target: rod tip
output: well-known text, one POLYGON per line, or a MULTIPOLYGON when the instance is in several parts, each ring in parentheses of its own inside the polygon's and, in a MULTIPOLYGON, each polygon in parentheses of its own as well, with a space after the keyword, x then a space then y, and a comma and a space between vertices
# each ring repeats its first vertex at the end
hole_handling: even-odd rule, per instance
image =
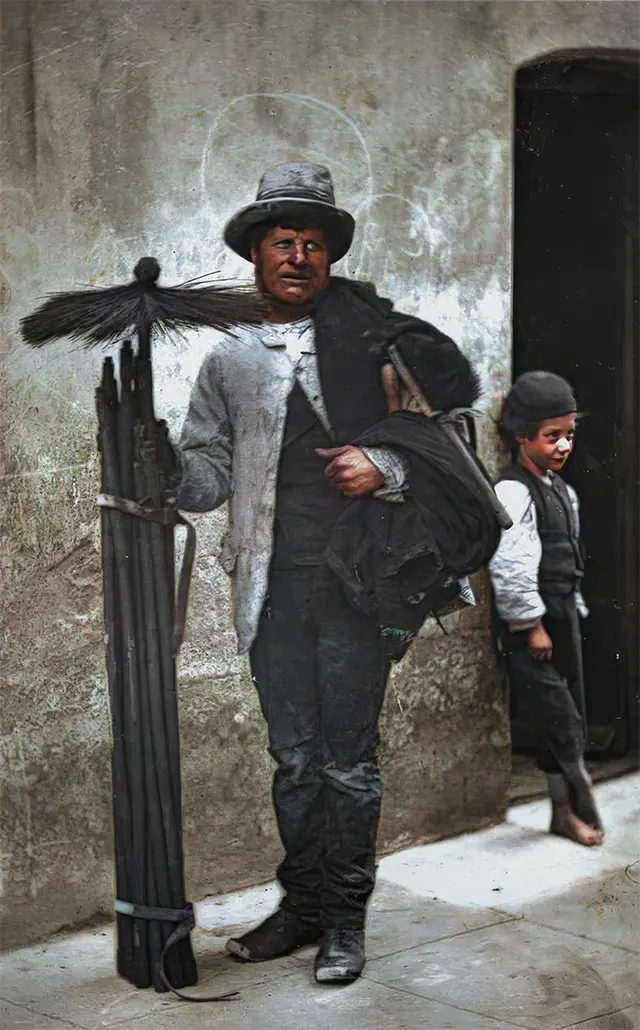
POLYGON ((152 257, 144 257, 139 260, 134 269, 134 277, 141 283, 155 283, 159 278, 161 269, 157 260, 152 257))

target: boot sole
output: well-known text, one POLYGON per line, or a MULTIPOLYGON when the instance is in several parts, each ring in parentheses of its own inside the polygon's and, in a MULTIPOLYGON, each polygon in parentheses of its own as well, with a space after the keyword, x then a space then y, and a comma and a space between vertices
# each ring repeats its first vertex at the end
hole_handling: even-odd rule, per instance
POLYGON ((315 970, 315 978, 318 983, 328 983, 341 984, 352 983, 360 977, 362 970, 355 972, 346 970, 342 967, 329 967, 327 968, 320 968, 315 970))
POLYGON ((252 957, 250 951, 236 940, 230 940, 226 943, 225 950, 230 956, 240 961, 247 962, 261 961, 252 957))
POLYGON ((233 958, 243 962, 252 963, 271 961, 281 957, 284 957, 303 947, 316 943, 319 939, 319 936, 304 940, 276 953, 263 956, 256 956, 251 954, 250 950, 237 939, 231 939, 226 943, 225 950, 233 958))

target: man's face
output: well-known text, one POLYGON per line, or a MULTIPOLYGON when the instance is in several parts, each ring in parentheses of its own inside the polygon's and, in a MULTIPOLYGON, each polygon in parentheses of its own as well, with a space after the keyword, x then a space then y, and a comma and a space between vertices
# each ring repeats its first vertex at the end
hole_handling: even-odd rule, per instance
POLYGON ((573 449, 577 416, 575 412, 568 415, 544 420, 540 425, 537 435, 531 440, 524 438, 518 438, 521 452, 543 472, 552 471, 558 471, 562 468, 573 449))
POLYGON ((281 305, 296 307, 307 307, 323 292, 329 277, 329 258, 324 231, 314 228, 285 228, 279 226, 269 229, 258 248, 253 247, 251 253, 256 270, 256 281, 260 290, 281 305))

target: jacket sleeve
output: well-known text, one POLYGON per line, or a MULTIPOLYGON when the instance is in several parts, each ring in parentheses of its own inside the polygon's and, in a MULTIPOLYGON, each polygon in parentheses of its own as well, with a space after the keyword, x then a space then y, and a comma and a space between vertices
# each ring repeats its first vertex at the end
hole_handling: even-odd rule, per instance
POLYGON ((408 465, 404 458, 391 448, 383 447, 362 447, 363 452, 376 467, 384 477, 384 485, 372 495, 376 498, 393 502, 404 502, 404 494, 408 489, 408 465))
POLYGON ((205 358, 193 388, 179 443, 175 449, 180 477, 176 497, 176 506, 184 511, 199 512, 210 511, 220 506, 229 498, 232 488, 232 430, 216 354, 212 353, 205 358))
POLYGON ((546 608, 538 589, 538 574, 542 553, 541 541, 537 529, 537 521, 535 505, 526 484, 515 481, 503 480, 496 485, 496 494, 513 521, 512 527, 502 531, 500 542, 489 564, 489 568, 498 614, 514 630, 523 630, 536 624, 540 617, 545 614, 546 608))

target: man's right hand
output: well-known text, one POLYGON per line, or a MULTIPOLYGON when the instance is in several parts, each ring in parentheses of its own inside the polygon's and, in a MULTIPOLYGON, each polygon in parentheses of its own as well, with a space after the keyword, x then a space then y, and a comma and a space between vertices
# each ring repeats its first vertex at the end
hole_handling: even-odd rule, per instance
POLYGON ((552 657, 552 640, 541 622, 537 626, 530 630, 528 636, 528 650, 535 659, 543 661, 550 661, 552 657))
POLYGON ((347 498, 355 498, 368 496, 384 485, 384 476, 363 452, 361 448, 347 445, 335 448, 317 448, 316 453, 321 457, 329 461, 324 473, 347 498))
POLYGON ((159 436, 157 440, 154 464, 156 470, 165 480, 170 481, 176 478, 179 467, 174 448, 168 436, 159 436))

